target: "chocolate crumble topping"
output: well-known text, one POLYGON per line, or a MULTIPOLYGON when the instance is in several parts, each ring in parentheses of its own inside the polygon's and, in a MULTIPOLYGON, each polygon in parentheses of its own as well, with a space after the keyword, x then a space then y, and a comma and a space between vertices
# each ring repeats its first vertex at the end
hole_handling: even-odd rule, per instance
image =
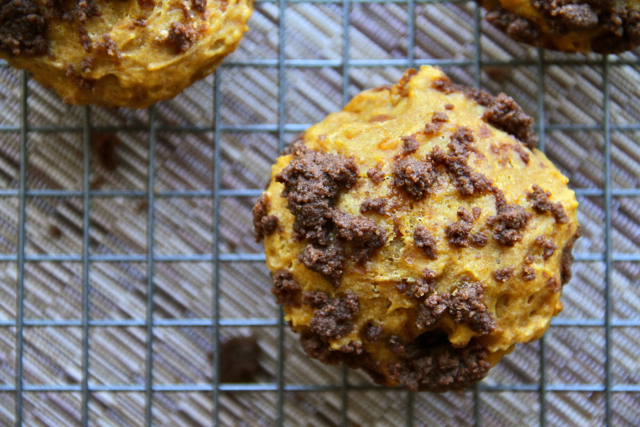
POLYGON ((428 268, 423 271, 422 278, 418 279, 410 288, 410 295, 415 298, 419 299, 430 293, 435 291, 436 283, 436 272, 428 268))
POLYGON ((562 289, 561 285, 560 280, 557 276, 552 276, 549 280, 547 284, 552 293, 558 293, 562 289))
POLYGON ((373 254, 375 250, 383 246, 386 242, 386 232, 371 219, 362 216, 356 217, 342 211, 336 210, 333 214, 333 220, 337 229, 339 237, 353 243, 351 258, 356 262, 362 264, 366 262, 373 254))
POLYGON ((555 252, 558 246, 554 243, 552 238, 547 238, 543 235, 540 236, 536 237, 535 242, 538 245, 543 248, 542 258, 545 260, 549 259, 555 252))
POLYGON ((367 176, 376 184, 377 184, 383 181, 385 177, 385 173, 381 170, 381 166, 380 164, 375 167, 371 168, 367 171, 367 176))
POLYGON ((448 122, 449 120, 448 116, 444 113, 440 112, 434 112, 432 116, 431 123, 425 125, 424 133, 427 135, 433 135, 440 131, 444 123, 448 122))
POLYGON ((273 286, 271 292, 276 298, 278 303, 283 305, 296 306, 300 305, 298 301, 300 287, 288 270, 278 270, 273 276, 273 286))
POLYGON ((404 189, 409 196, 417 200, 421 200, 426 197, 430 189, 436 181, 436 173, 432 164, 429 160, 421 161, 411 158, 404 158, 395 162, 393 172, 394 177, 393 184, 395 187, 404 189))
POLYGON ((328 296, 325 292, 321 291, 307 291, 303 293, 303 298, 302 296, 303 303, 315 309, 321 308, 325 306, 329 300, 328 296))
POLYGON ((507 267, 495 271, 491 274, 495 281, 501 282, 505 282, 512 278, 514 274, 514 268, 512 267, 507 267))
POLYGON ((377 198, 373 199, 366 199, 362 204, 360 208, 360 213, 370 212, 374 212, 378 214, 385 214, 386 210, 385 210, 387 203, 387 199, 381 198, 377 198))
POLYGON ((173 22, 169 31, 167 41, 174 46, 176 53, 183 53, 187 51, 191 48, 198 36, 198 32, 193 27, 185 25, 179 22, 173 22))
POLYGON ((446 334, 442 333, 439 335, 429 331, 417 338, 415 342, 405 346, 408 360, 390 365, 388 371, 391 377, 412 391, 424 391, 441 392, 466 388, 485 377, 492 365, 485 361, 489 353, 482 347, 473 341, 463 348, 455 348, 447 341, 446 334))
POLYGON ((358 168, 354 160, 340 155, 327 154, 298 147, 295 156, 287 166, 275 177, 276 181, 284 184, 285 188, 281 195, 287 199, 287 206, 295 218, 293 226, 293 239, 299 241, 306 238, 321 245, 329 244, 332 212, 337 196, 341 190, 351 188, 357 180, 358 168))
POLYGON ((345 336, 353 330, 353 324, 352 320, 356 317, 359 311, 359 305, 357 296, 351 291, 347 291, 344 297, 340 297, 328 300, 326 304, 321 308, 316 310, 310 322, 311 331, 324 338, 340 338, 345 336))
POLYGON ((331 245, 327 247, 318 247, 310 243, 298 257, 299 262, 307 268, 324 276, 334 287, 338 287, 342 276, 345 259, 344 248, 340 245, 331 245))
POLYGON ((475 219, 474 215, 464 208, 460 207, 457 212, 458 220, 455 222, 448 225, 445 229, 445 235, 448 239, 449 245, 457 247, 468 247, 468 238, 473 226, 473 223, 475 219))
POLYGON ((48 27, 48 22, 45 15, 45 11, 36 0, 0 0, 0 51, 8 53, 16 56, 21 55, 29 57, 44 54, 48 52, 48 42, 46 38, 48 27))
POLYGON ((500 7, 486 13, 485 19, 497 28, 501 30, 514 40, 538 46, 538 42, 540 34, 538 26, 525 18, 508 11, 500 7))
POLYGON ((574 258, 573 253, 573 249, 575 242, 581 235, 581 229, 579 225, 573 237, 569 240, 562 250, 561 259, 561 284, 563 285, 569 282, 572 276, 571 268, 574 258))
POLYGON ((425 256, 432 260, 436 260, 438 257, 436 253, 437 245, 437 241, 431 234, 427 228, 419 224, 414 231, 414 242, 417 247, 422 249, 425 256))
POLYGON ((383 328, 379 325, 377 325, 372 323, 368 323, 368 324, 364 326, 362 331, 365 339, 372 343, 376 343, 381 335, 383 328))
POLYGON ((449 308, 449 313, 456 324, 467 324, 471 330, 481 335, 485 335, 494 331, 496 327, 495 320, 490 316, 484 303, 483 285, 477 282, 463 281, 451 297, 451 302, 449 308))
POLYGON ((469 239, 470 243, 475 246, 482 247, 486 246, 488 243, 488 237, 486 233, 484 232, 479 232, 471 235, 469 239))
POLYGON ((420 329, 426 329, 436 324, 446 313, 450 306, 450 294, 431 294, 418 308, 418 313, 416 321, 416 327, 420 329))
POLYGON ((443 165, 452 177, 455 185, 458 190, 462 195, 466 196, 483 194, 491 188, 493 183, 489 178, 482 174, 474 171, 468 166, 467 161, 469 157, 469 153, 474 150, 472 144, 475 140, 474 136, 469 128, 463 126, 457 128, 452 135, 448 147, 450 152, 446 153, 439 147, 435 147, 427 157, 436 165, 443 165))
POLYGON ((278 227, 279 221, 277 217, 273 215, 267 215, 269 203, 268 195, 264 194, 258 198, 257 202, 252 211, 254 228, 256 235, 256 243, 262 240, 264 236, 270 235, 274 233, 278 227))
POLYGON ((496 200, 496 205, 497 215, 495 219, 496 223, 495 230, 493 238, 501 244, 505 246, 512 247, 523 238, 523 232, 526 226, 530 216, 522 206, 507 203, 503 193, 499 191, 494 192, 496 200))
POLYGON ((523 280, 527 281, 531 281, 536 279, 536 275, 535 271, 532 267, 528 266, 524 266, 523 269, 522 276, 523 280))
POLYGON ((418 150, 420 145, 419 144, 415 136, 414 135, 411 135, 407 136, 400 137, 403 142, 402 153, 405 155, 409 154, 418 150))
POLYGON ((482 117, 483 120, 501 130, 505 131, 521 141, 531 149, 535 148, 538 142, 538 137, 533 131, 531 127, 535 121, 530 116, 526 115, 519 105, 510 97, 502 93, 497 96, 493 103, 486 109, 482 117))
POLYGON ((536 211, 543 214, 549 212, 554 216, 556 222, 560 224, 565 224, 569 222, 569 218, 560 202, 551 202, 549 198, 551 193, 543 190, 539 185, 535 184, 531 187, 534 191, 527 193, 527 197, 536 211))

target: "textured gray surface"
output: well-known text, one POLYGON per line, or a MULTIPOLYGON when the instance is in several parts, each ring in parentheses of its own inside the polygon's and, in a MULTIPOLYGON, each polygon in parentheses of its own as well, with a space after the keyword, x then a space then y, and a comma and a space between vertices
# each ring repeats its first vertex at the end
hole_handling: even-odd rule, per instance
MULTIPOLYGON (((640 62, 633 53, 610 58, 611 65, 605 66, 602 57, 545 53, 543 111, 539 110, 539 52, 511 41, 483 22, 479 46, 474 39, 474 4, 415 4, 414 60, 456 60, 456 65, 442 67, 458 82, 473 85, 477 58, 483 62, 479 81, 485 90, 510 93, 533 117, 545 116, 545 151, 581 192, 579 217, 584 233, 574 249, 582 261, 574 264, 574 278, 564 291, 564 323, 588 322, 592 327, 553 325, 546 335, 546 419, 549 425, 602 425, 605 420, 605 276, 605 202, 600 191, 605 186, 604 67, 608 67, 611 102, 611 187, 630 190, 629 196, 613 194, 611 214, 611 320, 627 325, 611 331, 612 425, 640 426, 640 248, 640 129, 640 62), (563 388, 584 388, 578 392, 556 391, 563 388)), ((62 104, 54 94, 29 81, 26 189, 76 191, 63 197, 27 197, 26 202, 26 256, 60 255, 56 261, 26 261, 24 277, 24 317, 32 321, 69 320, 66 326, 24 328, 24 382, 28 385, 72 385, 73 391, 25 391, 23 407, 25 425, 78 425, 82 423, 82 360, 83 252, 83 109, 62 104), (42 132, 50 126, 66 128, 60 131, 42 132)), ((145 409, 148 221, 149 111, 91 109, 91 123, 95 128, 118 127, 117 168, 108 171, 93 157, 90 180, 93 189, 131 192, 128 197, 91 197, 89 253, 102 258, 89 263, 90 318, 101 325, 89 327, 89 387, 134 386, 134 391, 91 391, 89 398, 89 420, 93 426, 145 425, 145 409), (108 255, 141 255, 136 261, 108 262, 108 255), (131 320, 131 326, 106 326, 110 320, 131 320)), ((214 243, 215 201, 205 193, 214 189, 214 77, 199 82, 175 99, 157 105, 158 134, 155 153, 155 192, 194 191, 193 196, 155 198, 154 251, 158 258, 202 254, 201 261, 154 261, 154 318, 158 323, 165 319, 212 319, 215 265, 210 259, 214 243)), ((348 372, 349 392, 342 394, 342 371, 305 358, 294 335, 285 330, 284 379, 286 386, 324 387, 315 391, 286 391, 283 403, 285 425, 340 426, 346 403, 348 422, 354 425, 404 425, 412 413, 415 425, 473 425, 475 404, 484 425, 537 425, 540 419, 540 343, 520 346, 491 371, 476 402, 472 392, 409 395, 404 390, 368 389, 372 382, 359 371, 348 372)), ((256 3, 250 31, 220 72, 220 189, 227 190, 262 189, 278 152, 279 78, 277 63, 247 65, 242 62, 279 59, 278 3, 256 3)), ((302 129, 341 107, 343 100, 343 4, 293 3, 286 7, 285 57, 289 60, 332 60, 327 67, 286 66, 284 100, 287 143, 302 129)), ((278 414, 278 349, 277 308, 269 292, 270 282, 264 262, 220 262, 220 317, 228 324, 250 318, 269 319, 270 326, 221 326, 221 338, 256 333, 262 349, 258 382, 267 390, 220 393, 220 425, 275 425, 278 414)), ((9 195, 0 200, 0 324, 0 391, 0 426, 14 421, 16 358, 15 320, 18 279, 19 197, 20 145, 20 72, 0 67, 0 190, 9 195)), ((350 5, 348 94, 397 80, 406 67, 409 27, 407 3, 356 4, 350 5)), ((153 385, 212 384, 213 329, 209 326, 155 326, 153 385)), ((156 392, 152 399, 154 425, 211 425, 214 404, 211 391, 156 392)), ((256 197, 220 197, 220 250, 222 254, 261 254, 262 246, 254 242, 250 211, 256 197)))

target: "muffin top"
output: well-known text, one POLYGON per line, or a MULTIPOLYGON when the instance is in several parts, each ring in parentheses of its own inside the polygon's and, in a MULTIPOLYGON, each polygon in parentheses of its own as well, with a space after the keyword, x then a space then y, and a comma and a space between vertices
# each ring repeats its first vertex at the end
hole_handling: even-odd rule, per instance
POLYGON ((488 11, 486 19, 513 39, 539 47, 566 52, 594 52, 606 54, 625 52, 640 45, 640 2, 633 0, 622 1, 618 0, 589 0, 585 1, 565 0, 477 0, 488 11))
POLYGON ((92 0, 75 1, 63 0, 0 0, 0 56, 16 67, 27 69, 37 81, 56 90, 65 102, 82 105, 93 104, 108 106, 143 108, 157 101, 175 96, 187 86, 212 72, 225 56, 234 50, 247 29, 246 22, 252 10, 252 2, 248 0, 122 0, 114 1, 92 0))
POLYGON ((293 330, 299 333, 306 353, 326 363, 344 362, 367 371, 377 382, 389 385, 403 384, 413 390, 443 391, 465 387, 484 377, 490 368, 517 343, 538 339, 561 308, 561 286, 569 281, 573 243, 580 233, 576 218, 577 201, 565 178, 541 152, 533 148, 537 140, 531 128, 533 121, 505 94, 493 97, 482 91, 455 85, 438 68, 422 67, 419 73, 409 70, 395 86, 377 88, 360 93, 342 110, 308 129, 274 164, 270 184, 254 208, 254 222, 259 238, 264 237, 267 262, 274 281, 273 290, 293 330))

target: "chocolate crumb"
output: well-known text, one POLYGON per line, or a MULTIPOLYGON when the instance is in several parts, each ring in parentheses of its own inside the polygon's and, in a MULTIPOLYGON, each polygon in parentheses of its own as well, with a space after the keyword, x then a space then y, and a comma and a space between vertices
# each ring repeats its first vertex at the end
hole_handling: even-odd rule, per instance
POLYGON ((538 137, 533 131, 531 127, 535 121, 530 116, 526 115, 519 105, 510 97, 502 93, 496 97, 494 102, 488 107, 483 114, 482 119, 493 126, 510 134, 532 149, 538 144, 538 137))
POLYGON ((345 212, 337 210, 333 212, 333 221, 337 229, 338 234, 341 238, 353 243, 352 252, 350 256, 357 263, 362 264, 369 260, 375 251, 386 243, 386 232, 371 219, 363 216, 356 217, 345 212))
POLYGON ((315 309, 318 309, 323 307, 329 302, 329 298, 326 292, 320 291, 305 291, 302 295, 302 299, 303 303, 315 309))
POLYGON ((448 225, 445 229, 445 235, 448 239, 449 245, 457 247, 468 247, 468 238, 473 226, 473 223, 475 219, 472 213, 471 213, 466 209, 461 206, 458 210, 457 215, 459 219, 455 222, 448 225))
POLYGON ((219 353, 220 357, 219 365, 220 383, 251 383, 256 381, 255 376, 259 371, 260 346, 256 337, 252 335, 247 337, 233 337, 224 342, 220 343, 219 353))
POLYGON ((522 206, 507 203, 503 193, 495 189, 494 194, 496 201, 496 209, 497 213, 495 230, 493 238, 501 244, 505 246, 512 247, 523 238, 523 232, 526 226, 530 216, 522 206))
POLYGON ((273 234, 278 227, 279 221, 277 217, 273 215, 266 215, 269 204, 269 200, 267 195, 263 194, 258 199, 252 211, 254 228, 256 235, 256 242, 260 242, 264 237, 273 234))
POLYGON ((79 89, 86 90, 92 90, 94 84, 92 80, 83 78, 74 68, 72 64, 68 64, 66 69, 65 76, 68 77, 71 82, 76 85, 79 89))
POLYGON ((388 200, 384 198, 377 198, 373 199, 366 199, 362 204, 360 208, 360 213, 370 212, 374 212, 378 214, 385 214, 385 210, 388 200))
POLYGON ((514 274, 514 268, 512 267, 507 267, 497 270, 496 270, 492 273, 492 277, 497 281, 500 282, 505 282, 512 278, 514 274))
POLYGON ((352 320, 356 317, 359 311, 359 305, 357 296, 350 290, 346 292, 344 297, 340 297, 329 300, 325 306, 315 312, 310 322, 311 331, 324 338, 340 338, 345 336, 353 330, 353 324, 352 320))
POLYGON ((122 144, 122 142, 115 134, 109 133, 93 133, 92 136, 93 149, 99 163, 106 171, 112 171, 116 169, 118 164, 118 159, 115 152, 118 146, 122 144))
POLYGON ((402 338, 400 336, 396 335, 392 335, 388 337, 387 342, 391 351, 398 355, 403 356, 405 355, 405 348, 402 342, 402 338))
POLYGON ((543 235, 540 236, 536 237, 535 242, 538 245, 543 248, 542 258, 545 260, 549 259, 555 252, 558 246, 554 243, 552 238, 547 238, 543 235))
POLYGON ((375 167, 373 167, 369 169, 368 168, 367 175, 375 184, 377 184, 383 181, 385 177, 384 173, 381 169, 382 166, 383 165, 379 164, 375 167))
POLYGON ((440 392, 463 389, 475 383, 485 377, 492 365, 485 361, 489 353, 482 347, 473 341, 463 348, 455 348, 446 340, 446 334, 439 335, 434 331, 429 331, 417 338, 415 342, 405 346, 408 360, 398 363, 391 364, 388 368, 389 376, 412 391, 425 391, 440 392))
POLYGON ((432 163, 429 160, 421 161, 411 158, 404 158, 395 162, 393 172, 394 179, 393 184, 396 188, 403 189, 412 198, 418 200, 424 199, 435 182, 437 177, 432 163))
POLYGON ((299 306, 299 295, 300 287, 293 277, 293 275, 287 270, 278 270, 273 276, 272 280, 274 285, 271 290, 271 293, 275 296, 278 303, 282 305, 295 306, 299 306))
POLYGON ((562 250, 561 259, 561 284, 563 285, 569 282, 572 276, 571 268, 574 258, 572 251, 576 240, 582 235, 580 226, 579 225, 573 237, 569 240, 562 250))
POLYGON ((560 279, 556 276, 552 276, 548 281, 547 285, 551 291, 553 293, 559 293, 562 287, 561 286, 560 279))
POLYGON ((323 246, 329 244, 330 239, 332 211, 340 190, 351 188, 357 180, 358 168, 355 160, 340 155, 323 153, 306 149, 304 146, 296 146, 292 160, 275 178, 276 182, 284 183, 285 188, 281 195, 287 199, 287 207, 294 216, 293 233, 293 240, 298 241, 306 238, 323 246))
POLYGON ((331 245, 327 247, 318 247, 310 243, 298 257, 298 261, 307 268, 320 274, 330 283, 335 287, 339 286, 343 270, 345 259, 344 248, 338 244, 331 245))
POLYGON ((364 338, 368 341, 372 343, 376 343, 381 335, 383 329, 382 326, 373 323, 369 323, 363 327, 363 332, 364 338))
POLYGON ((471 330, 481 335, 485 335, 493 332, 496 328, 495 320, 491 318, 484 303, 483 284, 476 282, 471 282, 464 280, 458 287, 451 297, 451 301, 448 311, 454 322, 458 324, 467 324, 471 330))
POLYGON ((431 234, 427 228, 419 224, 414 231, 414 242, 417 247, 422 249, 425 256, 432 260, 436 260, 438 257, 436 253, 437 245, 437 241, 431 234))
POLYGON ((434 112, 432 116, 431 123, 425 125, 424 133, 428 135, 433 135, 440 131, 444 123, 448 122, 449 120, 448 116, 444 113, 440 112, 434 112))
POLYGON ((21 56, 30 57, 48 53, 49 45, 47 40, 48 26, 48 21, 46 18, 46 12, 40 4, 40 3, 34 0, 2 0, 0 10, 0 52, 4 52, 16 56, 23 55, 21 56))
POLYGON ((455 105, 448 103, 444 105, 444 108, 449 111, 454 110, 454 106, 455 105))
POLYGON ((479 232, 471 235, 469 239, 470 243, 475 246, 479 247, 483 247, 487 245, 488 243, 488 237, 486 233, 487 232, 479 232))
POLYGON ((524 266, 523 269, 522 276, 523 280, 527 281, 531 281, 536 279, 536 275, 535 271, 532 267, 528 266, 524 266))
POLYGON ((167 40, 170 44, 174 46, 176 53, 183 53, 189 50, 193 45, 198 35, 197 31, 193 27, 184 25, 184 24, 177 22, 173 22, 171 26, 167 40))
POLYGON ((436 324, 444 315, 450 307, 450 294, 431 294, 418 308, 418 315, 416 321, 416 327, 420 329, 426 329, 436 324))
POLYGON ((403 140, 402 154, 406 155, 416 151, 418 150, 420 146, 415 136, 413 135, 408 135, 410 136, 405 136, 401 137, 402 142, 403 140))
POLYGON ((531 254, 527 253, 524 258, 525 265, 526 264, 533 264, 534 260, 534 258, 531 254))
POLYGON ((554 203, 550 201, 549 197, 551 193, 544 191, 541 187, 535 184, 531 187, 533 191, 526 194, 536 212, 543 213, 551 212, 554 217, 556 222, 561 224, 565 224, 569 222, 569 218, 560 202, 556 202, 554 203))

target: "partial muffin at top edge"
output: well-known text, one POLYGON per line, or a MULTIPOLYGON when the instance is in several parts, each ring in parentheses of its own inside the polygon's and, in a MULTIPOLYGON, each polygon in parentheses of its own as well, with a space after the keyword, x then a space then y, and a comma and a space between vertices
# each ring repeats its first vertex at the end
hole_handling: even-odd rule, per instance
POLYGON ((514 39, 538 47, 567 52, 593 52, 605 54, 619 53, 633 49, 640 45, 640 1, 600 0, 577 1, 573 0, 476 0, 488 11, 485 19, 514 39))
POLYGON ((6 59, 12 66, 27 70, 35 80, 47 87, 53 87, 65 102, 78 105, 97 105, 111 107, 145 108, 158 101, 172 98, 191 84, 213 72, 226 55, 234 51, 247 28, 246 23, 252 11, 252 0, 170 0, 161 2, 156 0, 82 1, 56 0, 0 0, 0 58, 6 59))
POLYGON ((453 84, 438 68, 422 67, 419 73, 410 69, 396 85, 361 92, 343 109, 308 129, 274 164, 269 185, 254 207, 254 223, 259 239, 264 238, 267 263, 273 277, 273 293, 284 308, 287 322, 300 336, 306 354, 328 364, 343 362, 366 371, 381 385, 403 385, 412 390, 444 391, 464 388, 484 378, 491 367, 516 344, 538 339, 561 308, 561 287, 570 280, 573 244, 579 235, 576 199, 565 178, 535 146, 536 138, 531 128, 533 121, 504 93, 495 98, 485 92, 453 84))

